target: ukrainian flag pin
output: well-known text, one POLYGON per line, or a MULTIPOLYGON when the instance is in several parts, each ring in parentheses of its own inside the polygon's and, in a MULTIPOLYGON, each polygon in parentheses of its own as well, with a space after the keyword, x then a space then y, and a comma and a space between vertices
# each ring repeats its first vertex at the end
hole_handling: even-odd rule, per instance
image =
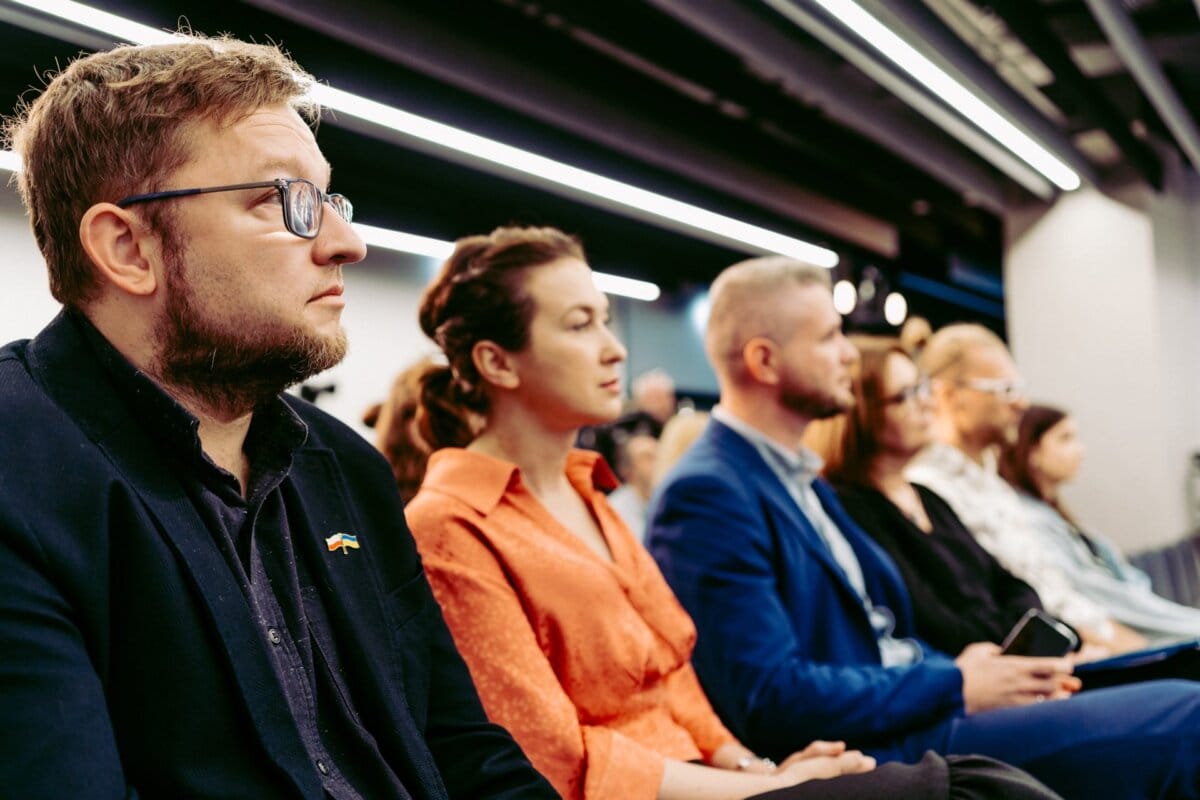
POLYGON ((350 549, 359 549, 360 546, 355 535, 339 532, 329 537, 325 540, 329 551, 334 552, 340 549, 344 554, 348 555, 350 549))

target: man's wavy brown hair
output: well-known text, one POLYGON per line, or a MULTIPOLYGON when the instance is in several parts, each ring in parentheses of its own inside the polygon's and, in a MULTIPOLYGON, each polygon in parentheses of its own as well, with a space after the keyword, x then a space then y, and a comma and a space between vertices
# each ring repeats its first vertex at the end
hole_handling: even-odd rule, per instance
MULTIPOLYGON (((170 44, 122 47, 81 57, 60 72, 32 102, 22 102, 17 114, 4 122, 5 140, 24 160, 18 181, 38 245, 47 263, 52 295, 67 306, 82 307, 95 297, 98 286, 95 270, 80 243, 78 227, 85 211, 98 202, 113 202, 128 195, 169 188, 162 183, 190 158, 188 127, 200 121, 230 124, 264 106, 289 103, 312 123, 317 108, 304 98, 313 79, 276 46, 250 44, 229 38, 208 38, 191 35, 170 44)), ((169 204, 153 204, 145 211, 152 230, 170 236, 169 204)))

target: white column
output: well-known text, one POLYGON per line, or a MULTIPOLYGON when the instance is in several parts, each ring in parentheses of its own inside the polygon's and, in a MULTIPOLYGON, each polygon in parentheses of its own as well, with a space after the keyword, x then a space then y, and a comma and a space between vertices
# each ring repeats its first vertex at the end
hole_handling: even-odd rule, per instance
POLYGON ((1139 209, 1088 188, 1065 196, 1041 216, 1009 219, 1010 238, 1004 264, 1009 335, 1014 357, 1030 385, 1031 399, 1065 407, 1078 419, 1088 449, 1083 472, 1064 498, 1081 519, 1131 552, 1164 546, 1183 537, 1192 526, 1186 497, 1190 453, 1200 448, 1200 337, 1198 269, 1200 210, 1194 176, 1179 179, 1162 196, 1144 196, 1139 209))

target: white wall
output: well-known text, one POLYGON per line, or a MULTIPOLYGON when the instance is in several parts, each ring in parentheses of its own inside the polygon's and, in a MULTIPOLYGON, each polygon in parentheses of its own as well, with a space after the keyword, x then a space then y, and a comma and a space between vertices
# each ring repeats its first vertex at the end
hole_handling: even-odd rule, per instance
POLYGON ((1196 205, 1188 190, 1145 200, 1145 210, 1120 203, 1089 188, 1064 196, 1039 219, 1016 221, 1004 262, 1009 334, 1015 359, 1029 383, 1032 398, 1065 407, 1078 418, 1089 450, 1082 474, 1064 497, 1078 515, 1132 552, 1177 541, 1190 527, 1185 492, 1188 453, 1200 446, 1195 399, 1200 362, 1196 358, 1198 295, 1196 285, 1196 205))
MULTIPOLYGON (((50 296, 44 262, 37 248, 15 188, 7 186, 0 191, 0 250, 3 260, 2 270, 3 280, 0 284, 0 342, 31 337, 54 317, 61 306, 50 296)), ((0 171, 0 180, 7 178, 8 173, 0 171)))

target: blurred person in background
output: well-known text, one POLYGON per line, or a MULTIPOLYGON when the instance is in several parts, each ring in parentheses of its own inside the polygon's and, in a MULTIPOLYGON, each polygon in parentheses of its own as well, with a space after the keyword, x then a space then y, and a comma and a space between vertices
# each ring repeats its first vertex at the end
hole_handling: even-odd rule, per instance
POLYGON ((914 360, 918 358, 931 337, 933 332, 929 321, 923 317, 917 316, 911 316, 904 323, 899 334, 899 346, 914 360))
POLYGON ((932 336, 917 364, 929 378, 934 405, 934 442, 924 449, 905 470, 908 479, 933 491, 950 506, 978 543, 1010 572, 1034 587, 1047 611, 1072 625, 1086 642, 1117 654, 1145 647, 1147 638, 1113 618, 1111 610, 1080 590, 1052 552, 1044 549, 1038 523, 1027 506, 997 471, 998 448, 1016 439, 1019 421, 1028 404, 1023 381, 1002 339, 980 324, 947 325, 932 336))
POLYGON ((825 461, 824 476, 833 483, 847 512, 894 560, 911 595, 917 634, 945 652, 959 652, 973 642, 1000 643, 1029 608, 1042 608, 1035 590, 1006 570, 976 542, 947 504, 928 489, 905 479, 904 468, 931 441, 933 417, 929 383, 896 340, 887 337, 849 337, 860 353, 860 362, 854 381, 855 404, 847 413, 810 423, 804 440, 825 461))
POLYGON ((684 408, 667 422, 659 439, 655 473, 652 483, 656 489, 665 476, 701 434, 709 421, 711 414, 684 408))
POLYGON ((431 355, 420 360, 401 372, 395 379, 387 399, 368 408, 363 415, 363 423, 375 430, 375 444, 391 466, 403 502, 407 503, 417 493, 430 452, 429 446, 420 434, 417 417, 421 379, 436 362, 431 355))
POLYGON ((635 433, 620 438, 617 444, 616 474, 623 483, 608 495, 608 501, 640 542, 644 536, 646 507, 651 495, 656 469, 659 444, 657 439, 647 433, 635 433))
POLYGON ((644 411, 656 419, 660 426, 664 424, 676 413, 677 405, 676 387, 673 378, 664 370, 656 368, 641 374, 634 379, 631 389, 631 403, 634 410, 644 411))
POLYGON ((999 463, 999 473, 1017 489, 1033 523, 1031 528, 1038 537, 1037 546, 1063 571, 1077 591, 1107 610, 1112 618, 1133 629, 1154 644, 1200 636, 1200 609, 1177 604, 1152 592, 1149 577, 1131 564, 1118 548, 1101 535, 1080 525, 1061 500, 1060 489, 1077 475, 1085 452, 1076 420, 1066 412, 1050 406, 1032 405, 1022 414, 1015 441, 1004 446, 999 463))

